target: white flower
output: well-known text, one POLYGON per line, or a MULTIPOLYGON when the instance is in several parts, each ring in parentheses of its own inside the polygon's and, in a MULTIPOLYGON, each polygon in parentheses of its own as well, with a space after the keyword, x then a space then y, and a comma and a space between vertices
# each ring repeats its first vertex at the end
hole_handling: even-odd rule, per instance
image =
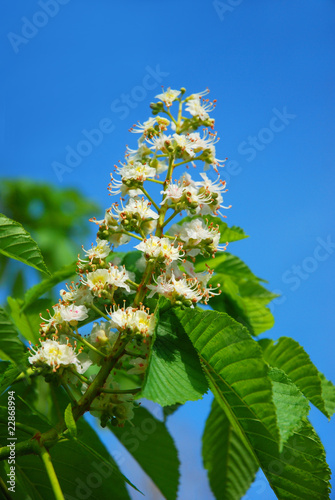
POLYGON ((155 319, 153 314, 150 314, 145 311, 144 307, 140 309, 129 307, 126 309, 122 308, 117 309, 110 313, 112 327, 114 327, 120 330, 130 329, 131 331, 136 333, 140 333, 145 336, 148 336, 153 334, 155 327, 155 319))
POLYGON ((150 144, 152 144, 151 148, 155 151, 161 151, 166 152, 166 144, 170 144, 172 139, 170 135, 161 134, 159 135, 154 137, 149 140, 148 138, 147 141, 150 144))
POLYGON ((194 148, 194 143, 189 139, 188 135, 180 134, 175 134, 177 133, 173 134, 173 137, 177 146, 183 151, 185 151, 192 159, 195 155, 194 148))
POLYGON ((182 240, 184 244, 184 248, 188 255, 193 256, 197 255, 204 249, 214 255, 218 251, 224 251, 227 245, 219 246, 220 236, 219 228, 212 223, 209 225, 204 223, 203 219, 193 219, 192 221, 186 222, 182 225, 175 224, 170 228, 169 232, 173 235, 182 240))
POLYGON ((117 266, 111 265, 110 266, 108 271, 110 276, 109 280, 109 284, 113 285, 119 288, 124 288, 127 292, 131 292, 129 287, 126 283, 126 281, 130 279, 130 276, 128 272, 125 268, 124 266, 118 268, 117 266))
POLYGON ((67 367, 68 366, 73 365, 79 373, 83 373, 88 368, 87 363, 85 363, 85 368, 81 363, 77 357, 74 347, 68 342, 63 344, 51 339, 48 339, 40 343, 40 347, 36 350, 32 346, 30 342, 30 352, 35 353, 30 355, 29 360, 30 364, 37 365, 47 365, 53 368, 54 372, 61 366, 67 367))
POLYGON ((95 322, 93 323, 93 327, 91 333, 89 337, 89 341, 94 345, 95 344, 104 345, 108 343, 112 345, 114 344, 118 337, 117 333, 111 330, 111 325, 109 322, 105 322, 101 321, 101 323, 95 322))
POLYGON ((130 198, 126 206, 124 208, 122 205, 122 210, 118 209, 118 205, 116 202, 113 206, 114 211, 117 213, 119 222, 126 218, 132 218, 132 216, 138 216, 141 220, 151 219, 155 220, 159 218, 158 214, 150 208, 152 203, 147 200, 136 198, 130 198))
POLYGON ((106 290, 109 285, 112 285, 118 288, 123 288, 130 292, 130 289, 126 282, 129 278, 129 274, 124 267, 119 268, 115 265, 109 264, 109 269, 98 269, 92 272, 88 272, 85 280, 82 276, 81 280, 84 285, 88 286, 94 295, 100 296, 102 290, 106 290))
POLYGON ((98 269, 92 272, 88 272, 86 276, 86 280, 82 277, 81 281, 84 285, 88 286, 93 294, 99 296, 100 292, 105 289, 110 282, 109 279, 110 279, 109 270, 107 269, 98 269))
POLYGON ((59 294, 64 302, 75 302, 76 305, 83 305, 86 303, 90 304, 93 300, 93 298, 89 288, 83 285, 79 286, 78 284, 74 285, 73 283, 69 287, 66 283, 67 290, 61 289, 59 294))
POLYGON ((171 203, 176 203, 180 200, 183 195, 184 191, 184 187, 182 186, 183 185, 170 183, 167 188, 163 191, 160 192, 160 194, 164 194, 165 196, 163 200, 160 204, 164 204, 166 200, 173 202, 171 203))
POLYGON ((92 247, 90 250, 86 250, 83 248, 84 252, 89 258, 90 260, 95 259, 102 259, 108 256, 111 250, 108 241, 104 240, 100 240, 99 238, 96 240, 97 244, 95 247, 92 243, 92 247))
POLYGON ((177 99, 181 92, 177 90, 173 90, 169 87, 167 90, 162 93, 155 96, 158 99, 165 103, 167 107, 170 107, 175 100, 177 99))
POLYGON ((135 180, 140 182, 144 182, 147 178, 156 176, 156 170, 148 165, 144 163, 144 164, 139 161, 135 161, 133 165, 125 165, 121 168, 117 170, 121 176, 123 182, 126 180, 135 180))
POLYGON ((143 123, 143 125, 139 123, 135 124, 130 130, 131 132, 136 133, 140 133, 146 136, 149 130, 153 128, 156 123, 156 118, 152 117, 151 116, 148 120, 143 123))
POLYGON ((181 259, 181 244, 177 247, 173 246, 168 238, 160 238, 156 236, 152 236, 149 238, 144 240, 135 247, 137 249, 143 252, 146 258, 156 258, 164 261, 165 264, 168 265, 172 262, 181 259))
POLYGON ((192 116, 200 118, 203 121, 209 119, 208 112, 212 111, 215 107, 215 100, 213 104, 207 99, 202 98, 205 95, 209 92, 208 90, 201 93, 191 95, 186 104, 186 109, 192 116), (201 97, 202 99, 202 104, 201 101, 201 97))
POLYGON ((46 319, 42 317, 41 313, 40 316, 43 321, 40 325, 40 329, 43 333, 44 334, 48 333, 51 328, 54 328, 57 333, 57 326, 63 323, 63 319, 60 310, 61 312, 61 304, 57 304, 53 306, 54 313, 55 314, 51 315, 49 310, 46 311, 49 313, 50 318, 46 319))
POLYGON ((60 311, 59 311, 63 321, 69 322, 72 325, 76 325, 78 321, 82 321, 88 318, 88 312, 87 308, 83 305, 80 305, 72 304, 68 306, 65 306, 62 305, 59 307, 60 311))
POLYGON ((156 285, 148 285, 148 288, 153 291, 148 295, 151 297, 156 293, 164 296, 174 301, 179 299, 183 299, 188 300, 194 303, 199 302, 203 298, 203 294, 199 283, 197 279, 183 277, 182 279, 176 279, 172 271, 171 276, 168 280, 165 274, 158 277, 156 281, 156 285))

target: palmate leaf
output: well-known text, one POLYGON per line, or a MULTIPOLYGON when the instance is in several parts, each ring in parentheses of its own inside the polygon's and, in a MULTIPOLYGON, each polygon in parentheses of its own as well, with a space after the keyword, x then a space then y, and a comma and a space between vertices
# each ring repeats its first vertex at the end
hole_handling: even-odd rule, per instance
POLYGON ((207 390, 208 386, 206 379, 202 371, 198 356, 190 340, 172 314, 169 311, 160 317, 156 333, 156 338, 153 347, 149 367, 145 384, 141 394, 142 396, 163 406, 168 406, 178 404, 183 404, 187 401, 194 401, 200 399, 207 390))
POLYGON ((323 413, 328 417, 332 415, 331 408, 327 411, 323 394, 321 380, 318 371, 303 348, 298 342, 288 337, 281 337, 275 342, 269 339, 263 339, 258 342, 263 349, 263 354, 264 358, 272 367, 276 367, 284 371, 291 380, 310 401, 323 413))
POLYGON ((24 347, 22 343, 19 339, 17 330, 8 315, 4 309, 0 307, 0 358, 3 360, 10 360, 19 365, 23 363, 24 357, 24 347))
POLYGON ((202 440, 202 453, 204 465, 208 472, 208 476, 211 488, 216 498, 222 500, 240 500, 247 491, 254 479, 259 466, 252 453, 249 447, 247 447, 228 419, 218 402, 214 399, 212 405, 210 414, 207 420, 202 440))
POLYGON ((7 257, 20 261, 27 265, 31 266, 40 271, 47 274, 50 274, 45 264, 40 250, 36 242, 31 237, 29 233, 17 222, 10 219, 4 215, 0 213, 0 252, 7 257))
POLYGON ((121 428, 108 425, 110 429, 135 459, 152 480, 167 500, 176 500, 177 494, 179 479, 179 462, 177 450, 171 437, 164 423, 158 420, 149 412, 145 408, 141 407, 134 410, 134 418, 132 421, 133 426, 121 428))
POLYGON ((282 452, 279 451, 280 439, 278 433, 275 408, 272 399, 272 384, 268 374, 268 369, 256 342, 251 338, 246 329, 225 314, 212 311, 198 312, 194 314, 190 311, 176 311, 177 316, 198 352, 211 388, 218 402, 225 412, 231 424, 245 445, 250 449, 269 481, 278 498, 287 500, 308 499, 323 500, 329 498, 329 483, 330 475, 322 445, 312 426, 305 420, 283 446, 282 452))

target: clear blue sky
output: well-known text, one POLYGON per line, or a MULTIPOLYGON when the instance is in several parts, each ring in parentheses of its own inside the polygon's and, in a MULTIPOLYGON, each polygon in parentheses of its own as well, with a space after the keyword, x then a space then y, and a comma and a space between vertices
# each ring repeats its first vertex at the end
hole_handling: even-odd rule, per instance
MULTIPOLYGON (((227 203, 232 205, 227 222, 242 226, 251 238, 231 245, 230 250, 243 258, 256 274, 268 280, 270 289, 282 294, 273 307, 277 325, 265 335, 277 338, 283 335, 292 336, 304 346, 319 369, 335 382, 334 353, 334 286, 335 240, 333 195, 334 191, 334 23, 335 5, 333 0, 224 0, 217 2, 195 0, 173 1, 136 0, 119 2, 78 0, 38 1, 2 2, 0 20, 1 47, 0 114, 0 157, 1 173, 8 176, 26 176, 64 186, 75 186, 106 208, 110 203, 106 188, 113 164, 124 157, 125 143, 135 147, 135 138, 127 132, 132 124, 148 117, 148 104, 160 90, 161 85, 197 92, 209 87, 218 104, 214 115, 221 140, 217 147, 219 158, 229 157, 224 176, 228 183, 227 203), (98 126, 104 131, 90 139, 96 142, 87 148, 86 135, 98 126)), ((180 499, 187 500, 212 498, 200 469, 199 451, 193 441, 199 439, 209 404, 209 397, 201 403, 188 405, 171 419, 171 431, 181 442, 181 456, 186 461, 180 499)), ((310 416, 325 445, 330 465, 335 469, 335 424, 312 409, 310 416)), ((262 481, 248 495, 248 500, 272 499, 268 487, 262 491, 262 481)))

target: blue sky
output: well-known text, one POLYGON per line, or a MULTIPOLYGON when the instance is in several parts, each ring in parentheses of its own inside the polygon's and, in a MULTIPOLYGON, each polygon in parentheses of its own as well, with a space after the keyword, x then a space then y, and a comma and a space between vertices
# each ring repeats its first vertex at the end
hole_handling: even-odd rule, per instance
MULTIPOLYGON (((276 320, 275 327, 265 335, 273 337, 291 336, 302 344, 318 367, 329 378, 335 382, 334 355, 334 278, 335 242, 333 193, 334 189, 334 90, 335 70, 333 62, 335 3, 331 0, 225 0, 213 2, 194 0, 159 2, 151 0, 118 2, 77 0, 18 0, 1 6, 0 157, 1 173, 7 176, 28 177, 62 186, 74 186, 106 208, 111 202, 106 189, 113 164, 123 157, 126 143, 135 147, 135 138, 127 132, 132 124, 149 116, 148 106, 162 87, 185 88, 191 93, 210 87, 211 96, 219 101, 213 115, 221 141, 217 146, 218 158, 229 158, 223 174, 228 183, 227 204, 232 204, 226 222, 242 226, 251 238, 231 245, 230 250, 245 260, 256 274, 268 280, 270 289, 281 294, 272 307, 276 320)), ((201 472, 199 451, 196 447, 209 406, 209 397, 202 402, 189 404, 170 419, 171 432, 180 440, 185 474, 180 496, 184 500, 194 499, 200 487, 204 500, 212 498, 201 472), (184 439, 189 428, 193 438, 184 439), (189 478, 200 477, 198 484, 189 478)), ((335 469, 335 424, 312 409, 310 416, 325 445, 330 465, 335 469)), ((247 496, 248 500, 272 498, 262 479, 247 496)))

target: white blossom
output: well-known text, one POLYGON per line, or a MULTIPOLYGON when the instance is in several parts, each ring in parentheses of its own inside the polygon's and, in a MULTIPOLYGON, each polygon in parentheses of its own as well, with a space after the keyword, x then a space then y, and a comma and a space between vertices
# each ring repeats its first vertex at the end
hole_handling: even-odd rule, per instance
POLYGON ((88 304, 92 303, 93 297, 89 288, 85 286, 72 283, 69 287, 66 283, 67 290, 63 289, 60 290, 60 296, 64 302, 73 302, 77 305, 81 305, 88 304))
POLYGON ((167 107, 170 107, 175 100, 177 99, 181 92, 177 90, 173 90, 169 87, 167 90, 162 93, 155 96, 158 99, 165 103, 167 107))
POLYGON ((39 344, 41 345, 36 349, 30 344, 30 353, 32 353, 28 359, 31 364, 39 366, 42 365, 48 365, 55 371, 60 367, 74 366, 78 373, 84 373, 88 367, 86 362, 84 367, 79 360, 75 351, 75 348, 69 342, 65 343, 60 343, 55 340, 47 339, 39 344))
POLYGON ((119 308, 110 313, 111 321, 111 325, 116 328, 120 330, 130 329, 133 332, 140 333, 145 336, 148 336, 153 334, 155 326, 155 320, 154 315, 146 312, 144 308, 139 309, 130 307, 126 308, 119 308))
POLYGON ((69 322, 71 325, 75 325, 78 321, 82 321, 88 318, 88 312, 87 308, 83 305, 80 305, 72 304, 68 306, 59 305, 59 311, 63 321, 69 322))
POLYGON ((95 247, 92 243, 92 248, 86 251, 83 247, 84 252, 90 260, 93 259, 103 259, 108 256, 111 250, 108 241, 104 240, 100 240, 99 238, 96 240, 97 244, 95 247))
POLYGON ((181 259, 181 244, 176 247, 171 243, 169 239, 164 237, 160 238, 156 236, 152 236, 149 238, 144 240, 138 244, 135 248, 143 252, 146 258, 154 258, 159 259, 164 261, 165 265, 168 265, 172 262, 181 259))
POLYGON ((129 274, 124 267, 119 268, 115 265, 109 264, 109 269, 97 269, 96 271, 88 272, 86 278, 82 277, 81 280, 84 285, 88 286, 94 295, 100 296, 102 290, 107 290, 108 285, 112 285, 118 288, 123 288, 129 292, 130 292, 130 289, 126 282, 129 278, 129 274))

